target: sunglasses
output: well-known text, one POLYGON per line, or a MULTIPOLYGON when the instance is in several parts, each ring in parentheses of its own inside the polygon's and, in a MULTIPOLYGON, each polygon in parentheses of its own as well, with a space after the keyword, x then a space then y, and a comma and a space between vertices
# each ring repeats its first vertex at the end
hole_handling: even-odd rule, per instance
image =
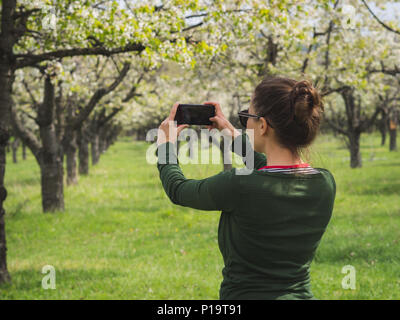
MULTIPOLYGON (((238 113, 239 119, 241 124, 245 129, 247 126, 248 117, 249 118, 255 118, 259 119, 263 117, 264 116, 260 116, 247 113, 249 112, 248 109, 246 109, 239 112, 238 113)), ((273 127, 267 119, 265 119, 268 125, 272 128, 274 128, 273 127)))

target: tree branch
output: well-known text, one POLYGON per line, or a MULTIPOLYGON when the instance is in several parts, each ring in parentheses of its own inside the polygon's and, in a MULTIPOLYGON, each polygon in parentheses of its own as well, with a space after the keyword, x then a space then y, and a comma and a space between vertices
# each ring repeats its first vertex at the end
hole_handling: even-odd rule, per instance
POLYGON ((204 24, 204 22, 198 22, 200 23, 196 24, 190 26, 183 29, 182 28, 182 32, 187 31, 194 28, 198 27, 204 24))
POLYGON ((373 124, 377 117, 380 112, 384 110, 382 108, 378 106, 379 107, 376 107, 374 114, 369 118, 371 119, 366 119, 361 122, 360 127, 361 132, 363 132, 365 131, 373 124))
POLYGON ((139 78, 134 85, 133 85, 131 89, 122 101, 124 103, 129 101, 135 96, 140 95, 136 93, 137 88, 139 83, 140 83, 144 76, 144 73, 142 73, 139 78))
POLYGON ((119 113, 123 108, 121 107, 119 108, 113 108, 112 112, 109 115, 98 121, 97 126, 99 128, 101 128, 103 126, 119 113))
MULTIPOLYGON (((309 59, 309 55, 311 52, 315 44, 311 43, 308 48, 307 51, 306 57, 303 62, 303 67, 302 65, 301 73, 303 73, 304 74, 308 66, 309 59)), ((325 34, 329 31, 321 32, 316 32, 315 26, 313 29, 313 40, 320 36, 326 35, 325 34)))
POLYGON ((336 131, 342 134, 347 136, 348 134, 348 132, 340 127, 328 118, 324 118, 324 122, 325 120, 331 128, 336 131))
POLYGON ((35 108, 36 110, 38 105, 38 104, 33 94, 25 80, 24 78, 22 81, 22 82, 25 88, 29 95, 33 105, 35 108))
POLYGON ((386 69, 386 68, 383 62, 381 60, 381 69, 373 69, 367 68, 366 71, 368 71, 370 73, 383 73, 389 75, 395 76, 399 74, 400 74, 400 68, 396 65, 392 68, 394 69, 386 69))
POLYGON ((69 125, 74 129, 78 129, 82 122, 87 119, 90 114, 99 101, 106 95, 115 89, 122 81, 128 73, 130 67, 130 63, 125 63, 123 68, 119 76, 115 79, 113 83, 107 87, 98 89, 93 95, 86 106, 79 112, 78 116, 73 119, 69 125))
POLYGON ((47 52, 42 54, 37 55, 31 54, 18 54, 14 55, 16 59, 16 69, 23 68, 28 66, 32 66, 40 62, 48 60, 52 60, 58 58, 63 58, 68 57, 79 56, 98 55, 109 56, 120 53, 133 52, 142 52, 145 48, 142 44, 138 43, 132 43, 127 46, 113 49, 107 49, 102 47, 88 48, 79 48, 60 50, 51 52, 47 52))
POLYGON ((31 119, 38 125, 39 125, 37 118, 33 116, 26 111, 24 110, 20 110, 25 116, 31 119))
POLYGON ((33 13, 38 12, 41 10, 36 8, 35 9, 27 10, 21 10, 17 12, 15 12, 13 16, 14 24, 14 35, 15 33, 17 39, 21 38, 27 31, 27 23, 28 19, 33 13), (19 20, 18 22, 16 21, 19 20))
POLYGON ((348 89, 352 89, 349 86, 345 85, 344 86, 333 89, 329 89, 325 91, 321 92, 321 96, 324 97, 331 94, 336 92, 337 93, 343 92, 341 91, 348 89))

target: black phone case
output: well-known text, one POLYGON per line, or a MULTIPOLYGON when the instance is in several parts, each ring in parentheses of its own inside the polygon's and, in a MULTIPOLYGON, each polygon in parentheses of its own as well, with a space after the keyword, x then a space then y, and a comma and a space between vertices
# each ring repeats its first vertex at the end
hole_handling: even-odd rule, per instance
POLYGON ((174 121, 177 121, 177 125, 183 124, 196 125, 211 125, 212 123, 208 118, 215 116, 215 106, 206 104, 201 105, 189 104, 179 104, 177 110, 174 121))

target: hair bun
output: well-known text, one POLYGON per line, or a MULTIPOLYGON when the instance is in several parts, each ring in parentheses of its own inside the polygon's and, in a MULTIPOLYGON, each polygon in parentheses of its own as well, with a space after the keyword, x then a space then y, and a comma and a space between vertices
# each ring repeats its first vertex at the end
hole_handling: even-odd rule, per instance
POLYGON ((293 87, 290 96, 291 107, 294 118, 298 123, 305 123, 312 115, 315 109, 321 108, 321 99, 319 94, 317 91, 308 80, 297 81, 293 87))
POLYGON ((256 87, 251 100, 251 104, 255 113, 264 117, 271 123, 276 141, 279 145, 288 149, 294 154, 299 155, 302 150, 310 145, 317 135, 322 118, 322 114, 324 110, 322 100, 316 88, 314 88, 310 81, 304 80, 299 81, 288 78, 271 76, 267 75, 256 87))

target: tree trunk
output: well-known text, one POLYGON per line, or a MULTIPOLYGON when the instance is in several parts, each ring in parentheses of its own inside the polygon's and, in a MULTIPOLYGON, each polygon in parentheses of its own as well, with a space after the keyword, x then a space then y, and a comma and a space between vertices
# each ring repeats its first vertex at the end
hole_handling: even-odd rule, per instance
POLYGON ((119 128, 116 126, 112 124, 110 124, 108 129, 105 129, 103 139, 104 137, 104 152, 108 150, 111 145, 113 144, 117 137, 119 133, 119 128))
POLYGON ((80 128, 78 132, 78 137, 79 157, 79 174, 84 175, 88 175, 89 173, 89 140, 84 128, 80 128))
POLYGON ((27 155, 26 154, 26 146, 23 142, 22 144, 22 159, 25 160, 26 160, 27 155))
POLYGON ((381 146, 384 146, 386 141, 386 135, 387 135, 386 131, 380 130, 381 136, 381 146))
POLYGON ((107 148, 106 143, 106 139, 107 139, 105 135, 104 134, 100 134, 99 137, 99 153, 100 155, 104 153, 105 152, 107 148))
POLYGON ((392 114, 390 118, 389 128, 390 144, 390 151, 396 151, 397 149, 397 135, 398 115, 398 110, 393 110, 392 114))
POLYGON ((145 141, 146 137, 146 129, 142 128, 137 130, 136 140, 141 141, 145 141))
POLYGON ((91 143, 92 164, 92 165, 96 165, 98 163, 100 154, 99 153, 99 137, 98 133, 93 133, 93 135, 91 143))
POLYGON ((384 146, 386 141, 387 132, 388 128, 388 116, 387 112, 383 111, 382 113, 381 111, 381 118, 379 122, 378 123, 378 128, 380 132, 381 136, 381 146, 384 146))
POLYGON ((76 134, 75 130, 71 129, 72 128, 67 128, 65 131, 64 145, 65 155, 66 153, 67 171, 67 185, 71 185, 79 183, 78 182, 77 173, 76 152, 77 154, 76 134))
POLYGON ((43 211, 45 212, 64 211, 63 183, 63 167, 60 155, 57 157, 50 156, 45 162, 40 165, 41 173, 41 180, 42 202, 43 211))
POLYGON ((54 87, 51 82, 50 78, 46 78, 45 83, 45 94, 44 101, 40 106, 38 112, 38 122, 40 126, 40 136, 42 143, 42 149, 39 157, 39 161, 41 172, 42 204, 44 212, 60 211, 64 210, 63 183, 63 168, 62 153, 60 141, 58 141, 54 123, 54 87))
MULTIPOLYGON (((11 279, 7 269, 6 252, 7 254, 6 240, 5 223, 4 214, 5 216, 5 211, 3 207, 3 203, 6 199, 7 195, 7 192, 4 186, 4 180, 6 160, 6 145, 8 141, 9 137, 8 133, 5 129, 0 126, 0 284, 11 281, 11 279)), ((0 98, 0 103, 3 103, 1 96, 0 98)), ((0 120, 0 125, 3 123, 0 120)), ((4 116, 0 114, 0 117, 4 116)))
POLYGON ((99 141, 100 154, 105 153, 110 145, 112 140, 115 129, 115 128, 112 124, 108 123, 105 124, 104 123, 100 130, 99 141))
POLYGON ((76 153, 76 148, 74 147, 70 147, 66 150, 67 170, 67 185, 71 185, 76 184, 78 183, 77 172, 76 153))
POLYGON ((349 145, 350 157, 351 159, 350 164, 351 168, 358 168, 362 167, 362 162, 360 150, 360 138, 361 134, 357 132, 351 132, 348 137, 349 139, 349 145))
POLYGON ((121 131, 121 128, 117 126, 114 126, 110 136, 108 137, 107 142, 106 148, 108 149, 108 148, 116 142, 121 131))
POLYGON ((9 132, 10 114, 12 103, 12 86, 14 79, 14 74, 12 64, 13 47, 16 40, 14 37, 15 33, 15 27, 13 17, 15 13, 16 2, 3 0, 0 4, 2 6, 0 42, 0 103, 0 283, 10 282, 11 279, 7 269, 7 263, 6 259, 7 249, 6 245, 5 212, 3 204, 7 196, 7 191, 4 185, 4 181, 6 166, 6 149, 10 136, 9 132))
POLYGON ((350 164, 351 168, 358 168, 362 167, 362 161, 360 149, 360 137, 362 133, 367 131, 375 122, 377 117, 381 111, 381 107, 376 107, 374 113, 368 118, 362 111, 362 101, 360 96, 355 95, 355 90, 352 86, 341 90, 341 95, 345 104, 346 114, 347 129, 344 129, 342 125, 337 125, 332 122, 331 125, 335 130, 347 137, 346 142, 347 147, 350 153, 350 164))
POLYGON ((397 130, 390 130, 390 151, 396 151, 397 149, 397 140, 396 142, 397 136, 397 130))
POLYGON ((12 149, 12 153, 13 163, 17 163, 18 162, 17 159, 17 153, 20 142, 20 138, 19 140, 16 136, 14 139, 14 140, 11 145, 12 149))

